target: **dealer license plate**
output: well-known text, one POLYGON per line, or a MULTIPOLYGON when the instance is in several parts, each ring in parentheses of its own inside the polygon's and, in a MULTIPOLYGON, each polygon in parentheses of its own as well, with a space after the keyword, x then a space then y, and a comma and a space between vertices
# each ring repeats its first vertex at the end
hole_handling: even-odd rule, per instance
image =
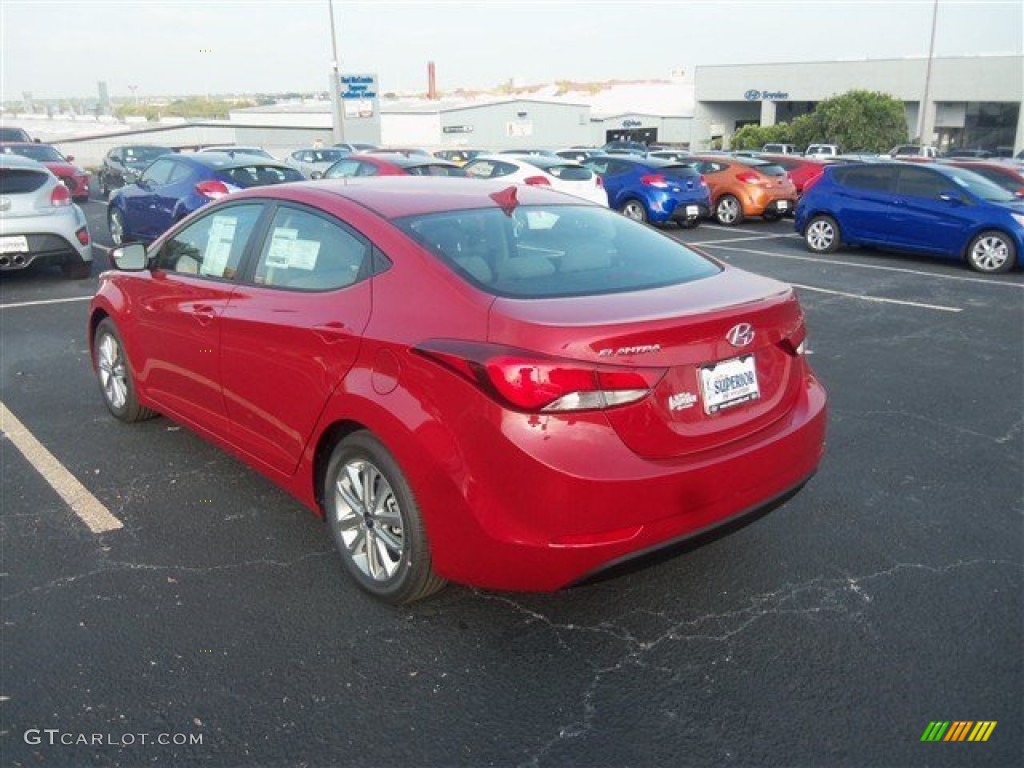
POLYGON ((700 375, 705 411, 710 414, 759 398, 759 388, 754 355, 748 355, 743 357, 723 361, 700 369, 700 375))
POLYGON ((0 254, 27 252, 29 250, 26 236, 5 236, 0 238, 0 254))
POLYGON ((788 210, 788 201, 782 200, 777 202, 777 210, 788 210))
POLYGON ((686 208, 686 214, 689 216, 698 216, 700 212, 699 206, 693 205, 687 205, 686 208))

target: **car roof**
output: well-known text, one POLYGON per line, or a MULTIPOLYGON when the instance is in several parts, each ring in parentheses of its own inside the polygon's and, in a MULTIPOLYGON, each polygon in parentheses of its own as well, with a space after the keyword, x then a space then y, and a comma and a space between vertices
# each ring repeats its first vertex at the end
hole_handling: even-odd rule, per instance
POLYGON ((286 199, 330 207, 332 198, 343 198, 366 208, 387 219, 468 209, 501 207, 492 195, 514 189, 518 205, 574 205, 591 206, 596 204, 545 188, 514 184, 507 181, 440 176, 404 176, 350 177, 254 188, 233 194, 232 199, 255 197, 286 199))

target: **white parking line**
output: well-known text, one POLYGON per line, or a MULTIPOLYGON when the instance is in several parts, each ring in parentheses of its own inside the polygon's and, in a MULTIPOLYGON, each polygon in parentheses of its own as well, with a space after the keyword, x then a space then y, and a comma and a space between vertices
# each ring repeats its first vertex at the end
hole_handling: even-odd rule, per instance
POLYGON ((794 287, 804 290, 839 296, 864 301, 908 306, 946 312, 958 313, 963 311, 962 308, 937 305, 901 300, 868 296, 861 294, 850 293, 827 289, 795 283, 788 283, 794 287))
POLYGON ((54 299, 31 301, 4 304, 0 304, 0 310, 24 307, 47 305, 85 301, 91 300, 93 296, 89 296, 73 297, 54 299))
MULTIPOLYGON (((746 229, 730 226, 725 226, 709 223, 702 223, 700 228, 706 228, 726 232, 735 232, 765 236, 768 236, 772 233, 766 233, 762 231, 746 229)), ((800 237, 797 233, 791 231, 783 236, 800 237)), ((773 235, 777 237, 782 235, 773 235)))
POLYGON ((25 458, 40 474, 93 533, 103 533, 123 528, 123 524, 50 453, 9 410, 0 400, 0 429, 25 458))
POLYGON ((788 238, 793 236, 788 234, 770 234, 757 236, 733 238, 717 240, 691 242, 679 241, 686 245, 698 246, 711 245, 717 245, 723 243, 729 243, 762 240, 772 238, 788 238))
MULTIPOLYGON (((722 250, 731 250, 751 254, 768 256, 783 259, 846 266, 863 269, 884 271, 917 275, 926 277, 964 282, 978 283, 990 286, 1010 287, 1024 290, 1024 284, 980 278, 963 277, 910 269, 858 263, 825 258, 778 253, 726 246, 720 246, 722 250)), ((706 248, 716 247, 713 242, 706 242, 701 245, 706 248)))
POLYGON ((94 242, 93 247, 98 249, 106 253, 112 250, 114 246, 107 246, 94 242))

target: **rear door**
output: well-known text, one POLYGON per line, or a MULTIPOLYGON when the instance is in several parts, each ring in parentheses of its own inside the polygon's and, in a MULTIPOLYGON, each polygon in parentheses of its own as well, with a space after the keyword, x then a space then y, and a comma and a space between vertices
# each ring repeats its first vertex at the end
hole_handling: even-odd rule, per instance
POLYGON ((160 158, 148 167, 136 186, 127 187, 122 194, 125 206, 126 227, 130 236, 150 241, 155 239, 168 228, 162 224, 164 220, 159 214, 158 198, 161 190, 167 183, 177 164, 170 159, 160 158))
POLYGON ((901 215, 894 194, 897 166, 863 164, 837 169, 833 172, 837 182, 835 206, 834 212, 838 219, 843 238, 852 242, 888 242, 892 236, 892 231, 900 226, 897 220, 901 215))
POLYGON ((373 248, 368 240, 335 218, 306 207, 284 203, 274 210, 269 227, 254 254, 254 265, 224 310, 221 343, 222 381, 234 442, 272 469, 286 475, 292 473, 327 400, 356 359, 363 331, 371 314, 373 248))

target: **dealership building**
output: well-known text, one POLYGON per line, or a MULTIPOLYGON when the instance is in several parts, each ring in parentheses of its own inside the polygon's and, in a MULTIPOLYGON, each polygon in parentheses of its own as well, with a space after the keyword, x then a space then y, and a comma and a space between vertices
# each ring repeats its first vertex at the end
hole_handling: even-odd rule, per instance
POLYGON ((854 89, 884 92, 904 102, 909 137, 916 138, 927 78, 929 91, 924 106, 923 142, 944 149, 956 146, 1018 152, 1024 149, 1024 56, 975 56, 932 59, 930 77, 926 58, 697 67, 695 74, 696 109, 693 117, 692 140, 694 147, 707 148, 717 139, 725 143, 738 128, 748 124, 773 125, 812 111, 819 102, 854 89))

